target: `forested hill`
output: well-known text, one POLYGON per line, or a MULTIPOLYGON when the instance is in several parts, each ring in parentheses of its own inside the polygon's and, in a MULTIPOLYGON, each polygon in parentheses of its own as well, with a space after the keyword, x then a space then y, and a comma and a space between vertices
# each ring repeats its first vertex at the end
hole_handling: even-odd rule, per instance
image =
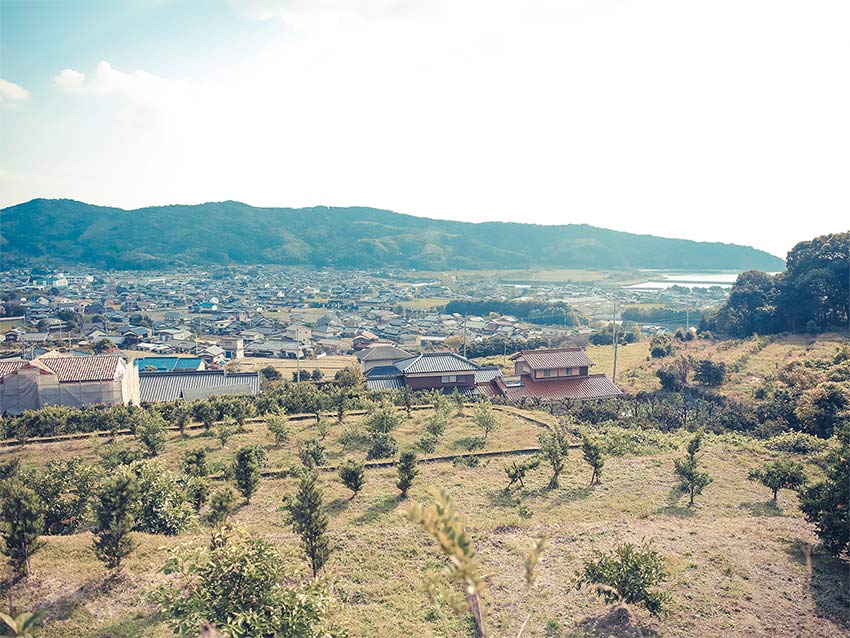
POLYGON ((670 269, 741 269, 782 270, 784 261, 767 253, 738 245, 698 242, 632 234, 575 224, 548 226, 514 223, 470 223, 428 219, 369 208, 258 208, 237 202, 179 205, 128 210, 96 206, 76 201, 38 199, 0 210, 0 259, 4 268, 33 259, 49 258, 52 263, 77 263, 117 269, 153 268, 174 265, 203 265, 228 263, 327 266, 342 268, 404 267, 421 269, 548 268, 622 269, 643 268, 670 269))

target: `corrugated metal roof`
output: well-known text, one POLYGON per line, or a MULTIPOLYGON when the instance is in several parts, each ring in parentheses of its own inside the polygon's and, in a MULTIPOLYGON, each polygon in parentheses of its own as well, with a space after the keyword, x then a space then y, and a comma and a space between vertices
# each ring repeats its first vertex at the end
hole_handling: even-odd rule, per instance
POLYGON ((471 371, 480 370, 480 366, 469 360, 454 353, 444 352, 437 352, 433 353, 424 353, 396 362, 395 366, 405 374, 416 373, 447 373, 461 371, 471 371))
POLYGON ((104 355, 100 356, 76 357, 41 357, 37 360, 56 374, 60 382, 114 380, 117 376, 121 357, 113 355, 104 355))
POLYGON ((235 386, 246 386, 250 391, 243 394, 257 395, 260 387, 259 372, 232 373, 217 370, 213 371, 177 372, 140 372, 140 399, 144 402, 175 400, 185 395, 185 391, 189 391, 190 395, 201 389, 208 391, 205 396, 215 395, 219 389, 221 393, 229 393, 228 388, 235 386))
POLYGON ((474 379, 476 384, 484 383, 492 381, 492 380, 503 376, 500 368, 496 366, 488 366, 475 371, 474 379))
POLYGON ((595 364, 582 349, 574 348, 569 349, 551 349, 525 350, 513 356, 512 359, 516 360, 521 359, 527 362, 530 367, 535 370, 542 369, 550 369, 580 367, 589 367, 595 364))
POLYGON ((366 384, 367 389, 371 391, 380 391, 387 390, 402 389, 405 385, 402 377, 395 377, 391 378, 367 379, 366 384))
POLYGON ((541 381, 536 381, 529 375, 522 375, 523 386, 506 386, 499 378, 490 383, 499 393, 513 402, 525 398, 537 398, 542 400, 589 399, 609 398, 622 395, 621 391, 603 374, 597 374, 580 377, 541 381))

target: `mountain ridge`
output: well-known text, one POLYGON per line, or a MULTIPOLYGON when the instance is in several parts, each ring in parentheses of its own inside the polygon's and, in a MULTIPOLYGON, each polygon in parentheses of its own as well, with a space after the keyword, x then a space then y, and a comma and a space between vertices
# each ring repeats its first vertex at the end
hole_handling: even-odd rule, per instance
POLYGON ((25 261, 50 259, 114 269, 143 269, 173 266, 196 266, 216 263, 249 264, 272 264, 346 268, 405 267, 436 270, 455 269, 576 268, 616 270, 641 268, 690 269, 783 270, 783 260, 766 252, 737 244, 676 239, 605 229, 586 224, 541 225, 512 222, 470 222, 433 219, 369 207, 337 207, 319 206, 300 208, 256 207, 232 200, 191 205, 177 204, 130 209, 93 205, 75 200, 38 198, 0 210, 0 266, 5 268, 25 261))

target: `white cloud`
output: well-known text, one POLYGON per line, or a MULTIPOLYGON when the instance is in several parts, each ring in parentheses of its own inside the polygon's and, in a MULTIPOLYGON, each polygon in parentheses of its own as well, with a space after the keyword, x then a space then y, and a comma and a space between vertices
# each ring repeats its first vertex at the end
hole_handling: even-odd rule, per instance
POLYGON ((89 75, 74 69, 66 68, 53 79, 54 85, 65 93, 100 96, 120 96, 148 104, 164 106, 173 101, 181 89, 180 83, 140 70, 130 73, 126 73, 112 67, 106 60, 102 60, 97 66, 94 72, 89 75))
POLYGON ((12 82, 0 78, 0 105, 4 105, 18 103, 25 101, 30 98, 30 93, 23 87, 12 82))

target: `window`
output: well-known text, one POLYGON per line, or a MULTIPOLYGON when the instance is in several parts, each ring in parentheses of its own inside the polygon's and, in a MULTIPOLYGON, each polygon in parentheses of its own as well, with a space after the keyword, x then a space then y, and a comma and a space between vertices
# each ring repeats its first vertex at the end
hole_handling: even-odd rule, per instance
POLYGON ((552 373, 552 370, 548 369, 544 369, 546 370, 543 370, 543 377, 546 378, 550 377, 552 373))
POLYGON ((441 377, 441 383, 443 384, 456 383, 457 381, 457 375, 445 375, 441 377))

